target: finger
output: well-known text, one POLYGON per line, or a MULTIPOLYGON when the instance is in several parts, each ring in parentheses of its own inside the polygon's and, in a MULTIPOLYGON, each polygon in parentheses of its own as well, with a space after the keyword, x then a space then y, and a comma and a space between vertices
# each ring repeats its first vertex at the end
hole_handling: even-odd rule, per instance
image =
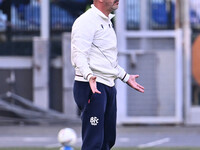
POLYGON ((137 86, 142 89, 144 90, 144 87, 142 85, 138 84, 137 86))
POLYGON ((140 89, 140 92, 144 93, 144 90, 142 89, 140 89))
POLYGON ((144 93, 144 87, 140 87, 139 84, 137 84, 134 89, 140 92, 144 93))
POLYGON ((135 78, 138 78, 139 76, 140 75, 135 75, 135 78))
POLYGON ((92 88, 92 93, 95 94, 96 93, 101 94, 101 92, 96 88, 92 88))
POLYGON ((97 90, 92 90, 92 93, 95 94, 96 93, 101 94, 101 92, 100 91, 96 89, 97 90))
POLYGON ((144 93, 144 90, 140 88, 136 88, 137 91, 144 93))
POLYGON ((95 93, 95 89, 92 88, 92 93, 94 94, 95 93))
POLYGON ((96 93, 101 94, 101 93, 97 88, 95 92, 96 93))

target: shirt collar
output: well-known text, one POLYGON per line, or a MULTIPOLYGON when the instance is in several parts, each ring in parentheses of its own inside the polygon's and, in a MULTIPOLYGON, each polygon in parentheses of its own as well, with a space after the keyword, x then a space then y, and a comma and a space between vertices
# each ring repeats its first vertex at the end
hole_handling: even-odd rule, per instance
POLYGON ((110 13, 108 17, 104 14, 97 8, 93 5, 95 4, 92 4, 91 7, 98 15, 105 19, 110 19, 111 20, 115 15, 110 13))

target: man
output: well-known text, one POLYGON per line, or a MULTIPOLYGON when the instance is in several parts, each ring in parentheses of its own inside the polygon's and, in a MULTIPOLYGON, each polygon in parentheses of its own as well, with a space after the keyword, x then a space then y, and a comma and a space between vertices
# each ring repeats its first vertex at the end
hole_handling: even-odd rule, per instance
POLYGON ((118 8, 119 0, 93 0, 92 8, 87 11, 78 18, 74 23, 72 28, 71 51, 72 64, 75 68, 75 72, 74 95, 75 101, 82 112, 81 116, 82 122, 82 138, 83 142, 82 146, 82 150, 110 150, 113 145, 114 145, 116 136, 116 98, 115 79, 119 78, 133 88, 141 92, 144 92, 144 87, 138 84, 135 80, 139 75, 130 75, 125 72, 124 69, 119 66, 117 60, 117 42, 115 33, 110 19, 114 16, 110 13, 118 8))

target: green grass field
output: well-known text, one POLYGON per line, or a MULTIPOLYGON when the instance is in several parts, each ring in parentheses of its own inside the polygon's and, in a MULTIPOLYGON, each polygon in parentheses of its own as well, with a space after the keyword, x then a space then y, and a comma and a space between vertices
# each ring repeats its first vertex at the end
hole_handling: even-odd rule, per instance
MULTIPOLYGON (((141 149, 137 148, 114 148, 111 150, 199 150, 200 148, 143 148, 141 149)), ((0 150, 59 150, 59 148, 0 148, 0 150)), ((81 150, 79 149, 74 149, 77 150, 81 150)))

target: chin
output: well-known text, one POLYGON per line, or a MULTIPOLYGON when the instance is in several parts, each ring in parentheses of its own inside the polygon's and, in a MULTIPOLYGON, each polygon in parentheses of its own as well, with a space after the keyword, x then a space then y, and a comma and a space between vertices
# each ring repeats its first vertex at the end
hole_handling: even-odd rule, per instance
POLYGON ((114 11, 118 9, 118 6, 119 5, 115 6, 112 8, 113 10, 114 11))

